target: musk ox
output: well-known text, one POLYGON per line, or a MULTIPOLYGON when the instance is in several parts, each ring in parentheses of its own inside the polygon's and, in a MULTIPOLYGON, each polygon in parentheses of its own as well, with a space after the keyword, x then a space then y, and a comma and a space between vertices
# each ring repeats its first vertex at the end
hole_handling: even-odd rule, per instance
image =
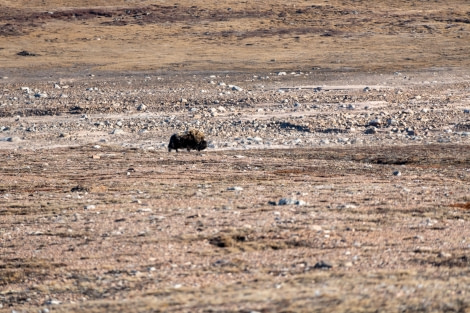
POLYGON ((168 150, 170 153, 173 148, 177 153, 179 149, 187 149, 189 152, 191 149, 201 151, 207 148, 207 142, 204 138, 204 134, 197 130, 193 129, 181 134, 173 134, 170 139, 168 150))

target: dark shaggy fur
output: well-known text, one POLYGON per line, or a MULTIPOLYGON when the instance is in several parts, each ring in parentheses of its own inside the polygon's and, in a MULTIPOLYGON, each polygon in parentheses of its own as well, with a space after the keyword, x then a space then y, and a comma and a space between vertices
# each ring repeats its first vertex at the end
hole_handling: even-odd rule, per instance
POLYGON ((191 130, 187 132, 182 134, 173 134, 170 139, 168 150, 170 153, 173 148, 177 153, 179 149, 196 150, 201 151, 207 148, 207 142, 204 138, 204 134, 197 130, 191 130))

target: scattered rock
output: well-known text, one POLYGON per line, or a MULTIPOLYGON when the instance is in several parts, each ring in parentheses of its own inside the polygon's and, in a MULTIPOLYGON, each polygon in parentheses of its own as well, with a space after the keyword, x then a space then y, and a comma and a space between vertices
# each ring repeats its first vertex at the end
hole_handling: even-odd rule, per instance
POLYGON ((40 93, 36 93, 34 96, 34 97, 39 98, 48 98, 48 94, 44 92, 40 93))
POLYGON ((442 251, 438 253, 438 257, 443 258, 451 258, 452 256, 452 254, 447 252, 442 251))
POLYGON ((22 140, 18 137, 8 137, 4 139, 4 141, 11 142, 19 142, 22 140))
POLYGON ((416 248, 412 251, 415 253, 430 253, 434 250, 430 247, 424 246, 420 246, 416 248))
POLYGON ((368 123, 369 126, 378 127, 380 127, 382 125, 382 121, 379 119, 372 119, 374 120, 370 120, 368 123))
POLYGON ((72 188, 71 187, 71 192, 88 192, 89 190, 89 188, 81 186, 82 185, 78 185, 76 186, 72 188))
POLYGON ((315 264, 313 268, 316 269, 329 269, 333 267, 333 265, 331 263, 323 261, 320 261, 315 264))
POLYGON ((306 205, 306 202, 302 200, 300 200, 289 198, 282 198, 278 201, 277 205, 296 205, 301 206, 306 205))
POLYGON ((45 301, 45 303, 43 304, 48 305, 60 305, 62 302, 58 300, 52 299, 45 301))
POLYGON ((114 129, 111 133, 113 135, 123 134, 124 132, 124 130, 120 129, 116 128, 118 129, 114 129))
POLYGON ((19 56, 39 56, 39 54, 37 54, 24 50, 19 52, 16 54, 19 56))
POLYGON ((342 204, 337 206, 337 209, 356 209, 357 207, 356 205, 349 203, 345 203, 347 204, 342 204))
POLYGON ((244 90, 240 87, 235 85, 229 85, 230 88, 235 91, 242 91, 244 90))
POLYGON ((230 191, 242 191, 243 189, 243 188, 239 186, 236 186, 232 187, 228 187, 227 190, 230 191))
POLYGON ((278 205, 291 205, 295 204, 296 200, 294 199, 286 198, 282 198, 278 201, 278 205))
POLYGON ((390 126, 396 126, 398 125, 398 121, 395 119, 391 119, 393 118, 387 120, 387 125, 390 126))
POLYGON ((258 144, 261 144, 263 141, 264 140, 260 137, 255 137, 251 139, 253 140, 251 141, 253 141, 258 144))

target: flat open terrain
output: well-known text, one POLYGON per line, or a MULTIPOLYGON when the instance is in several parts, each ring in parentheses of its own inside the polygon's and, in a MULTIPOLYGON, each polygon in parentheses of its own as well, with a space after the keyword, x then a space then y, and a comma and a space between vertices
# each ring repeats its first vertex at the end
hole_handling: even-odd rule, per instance
POLYGON ((106 70, 220 70, 225 71, 299 70, 306 71, 316 68, 340 70, 351 69, 366 71, 380 70, 387 71, 447 66, 460 67, 470 65, 468 54, 470 47, 470 21, 468 0, 440 1, 348 1, 255 1, 158 1, 138 0, 84 1, 3 1, 0 17, 0 54, 3 70, 36 67, 46 69, 61 66, 76 70, 83 67, 106 70), (22 50, 37 55, 29 57, 16 56, 22 50))
POLYGON ((289 1, 171 1, 2 1, 0 19, 0 312, 23 312, 465 312, 470 311, 470 17, 468 1, 289 1), (209 146, 205 151, 166 151, 170 135, 195 127, 205 133, 209 146))

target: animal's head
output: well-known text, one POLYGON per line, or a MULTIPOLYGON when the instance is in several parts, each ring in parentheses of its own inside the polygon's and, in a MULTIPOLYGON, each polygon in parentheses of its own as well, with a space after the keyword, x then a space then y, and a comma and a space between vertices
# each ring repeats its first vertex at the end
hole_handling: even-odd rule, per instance
POLYGON ((205 140, 203 140, 199 142, 198 145, 197 150, 203 150, 207 148, 207 141, 205 140))

